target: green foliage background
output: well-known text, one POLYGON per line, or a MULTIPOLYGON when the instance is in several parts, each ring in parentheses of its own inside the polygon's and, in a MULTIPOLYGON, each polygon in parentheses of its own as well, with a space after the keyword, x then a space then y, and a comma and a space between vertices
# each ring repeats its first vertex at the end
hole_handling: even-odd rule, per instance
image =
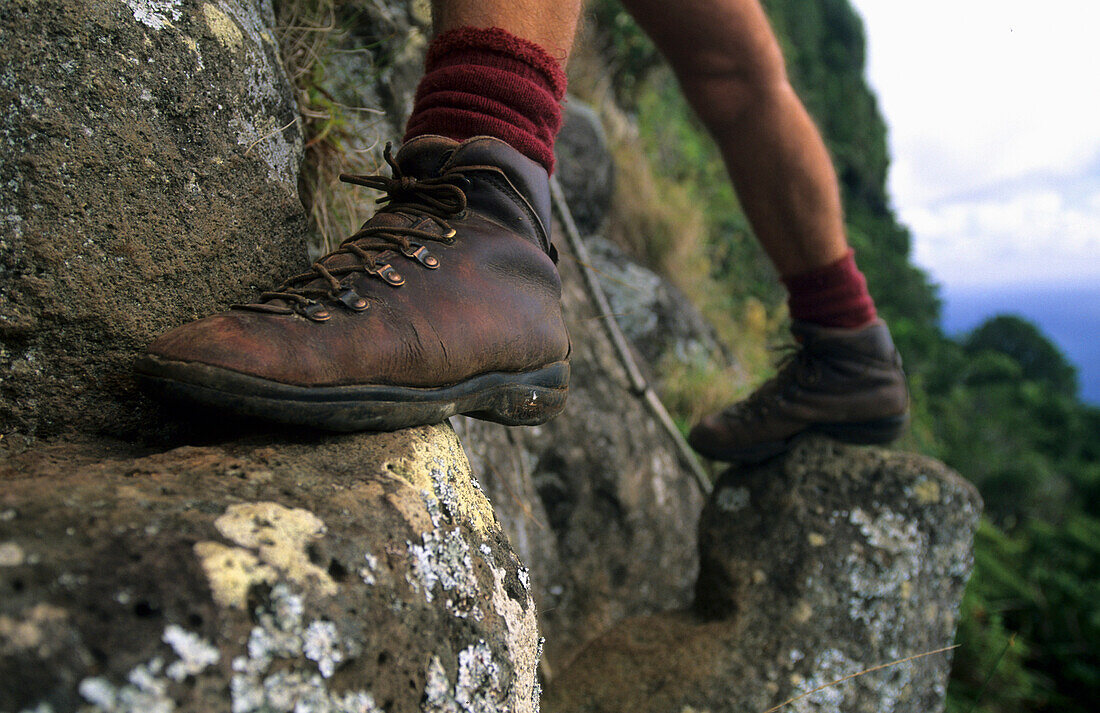
MULTIPOLYGON (((888 321, 904 357, 913 394, 914 426, 905 446, 942 459, 976 484, 986 501, 986 513, 975 543, 975 568, 962 607, 947 709, 953 713, 1007 713, 1054 710, 1070 713, 1093 711, 1100 691, 1100 411, 1078 401, 1075 371, 1055 346, 1032 324, 1014 317, 996 317, 959 342, 947 338, 941 330, 938 292, 925 273, 910 262, 911 233, 895 216, 886 187, 888 167, 887 128, 864 77, 865 37, 862 21, 846 0, 763 0, 787 58, 790 79, 820 127, 837 166, 851 240, 880 311, 888 321)), ((673 78, 647 39, 614 0, 594 0, 590 9, 617 103, 634 117, 642 152, 661 181, 686 191, 704 215, 706 261, 732 315, 749 298, 776 309, 783 297, 728 184, 719 154, 681 98, 673 78)), ((652 235, 642 254, 660 268, 660 256, 677 236, 652 235)))

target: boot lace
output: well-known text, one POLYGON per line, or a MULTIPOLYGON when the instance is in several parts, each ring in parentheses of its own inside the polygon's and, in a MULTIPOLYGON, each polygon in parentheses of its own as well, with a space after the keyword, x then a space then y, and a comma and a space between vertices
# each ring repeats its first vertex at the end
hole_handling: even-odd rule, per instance
POLYGON ((758 421, 768 416, 772 410, 783 405, 787 400, 791 386, 812 386, 820 377, 820 366, 809 350, 798 344, 787 344, 777 347, 770 347, 779 355, 776 363, 777 373, 744 400, 734 403, 722 412, 725 417, 740 421, 758 421))
POLYGON ((457 231, 446 221, 463 215, 467 204, 466 195, 455 181, 463 177, 457 172, 429 178, 406 177, 393 157, 389 142, 383 152, 393 176, 340 174, 341 181, 382 191, 386 194, 375 201, 382 206, 375 215, 386 213, 402 214, 418 220, 409 226, 371 225, 369 221, 355 233, 343 240, 337 248, 314 262, 309 270, 285 280, 276 290, 261 293, 261 305, 233 305, 237 308, 286 313, 298 312, 315 321, 326 321, 331 315, 321 300, 339 302, 354 311, 366 310, 368 303, 344 277, 358 273, 375 275, 393 287, 400 287, 406 280, 391 264, 378 259, 385 253, 396 251, 429 269, 438 269, 441 261, 424 246, 424 241, 452 244, 457 231), (358 259, 354 263, 337 267, 325 265, 332 256, 348 253, 358 259), (435 232, 415 227, 425 219, 432 221, 442 232, 435 232), (279 299, 288 306, 281 308, 265 304, 279 299))

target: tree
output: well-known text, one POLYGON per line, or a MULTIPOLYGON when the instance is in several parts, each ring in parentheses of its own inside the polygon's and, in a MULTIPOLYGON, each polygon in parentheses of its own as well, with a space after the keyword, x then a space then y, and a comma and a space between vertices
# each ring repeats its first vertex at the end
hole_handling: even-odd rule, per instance
POLYGON ((1078 387, 1076 370, 1054 344, 1031 322, 1014 315, 1000 315, 988 320, 972 332, 964 342, 965 351, 972 356, 991 351, 1007 355, 1019 363, 1024 378, 1044 384, 1057 393, 1072 397, 1076 396, 1078 387))

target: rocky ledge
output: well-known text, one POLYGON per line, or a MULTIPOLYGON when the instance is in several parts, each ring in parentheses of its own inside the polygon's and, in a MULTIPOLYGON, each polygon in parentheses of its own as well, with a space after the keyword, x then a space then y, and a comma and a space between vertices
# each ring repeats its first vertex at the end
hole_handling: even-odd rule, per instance
POLYGON ((926 713, 943 710, 950 659, 957 609, 971 566, 971 544, 981 505, 974 487, 938 462, 924 457, 843 446, 822 438, 805 438, 786 456, 755 468, 729 471, 722 476, 705 508, 699 526, 700 572, 692 608, 625 620, 590 643, 548 687, 543 710, 575 713, 648 712, 740 713, 768 711, 788 700, 784 711, 826 713, 926 713), (862 675, 835 686, 825 685, 877 666, 935 651, 940 651, 862 675))
POLYGON ((99 442, 42 444, 24 451, 17 442, 3 445, 0 473, 0 711, 127 713, 290 711, 294 712, 536 711, 539 638, 527 572, 515 556, 451 429, 441 425, 388 434, 293 439, 286 435, 211 447, 189 447, 141 455, 122 445, 99 442))

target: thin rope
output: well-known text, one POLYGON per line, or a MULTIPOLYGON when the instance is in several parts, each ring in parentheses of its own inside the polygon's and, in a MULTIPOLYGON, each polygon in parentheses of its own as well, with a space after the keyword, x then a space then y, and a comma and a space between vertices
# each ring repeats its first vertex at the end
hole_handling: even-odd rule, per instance
POLYGON ((763 713, 774 713, 780 709, 812 694, 854 678, 920 658, 942 653, 958 648, 958 644, 911 656, 880 665, 852 674, 815 688, 769 709, 763 713))
POLYGON ((617 356, 627 375, 632 391, 642 398, 658 422, 672 439, 683 463, 688 466, 701 493, 708 497, 712 488, 710 478, 677 427, 653 388, 648 383, 634 360, 628 342, 612 312, 607 298, 589 266, 591 262, 557 178, 552 175, 550 182, 552 204, 561 222, 568 242, 580 265, 585 285, 609 336, 617 356))

